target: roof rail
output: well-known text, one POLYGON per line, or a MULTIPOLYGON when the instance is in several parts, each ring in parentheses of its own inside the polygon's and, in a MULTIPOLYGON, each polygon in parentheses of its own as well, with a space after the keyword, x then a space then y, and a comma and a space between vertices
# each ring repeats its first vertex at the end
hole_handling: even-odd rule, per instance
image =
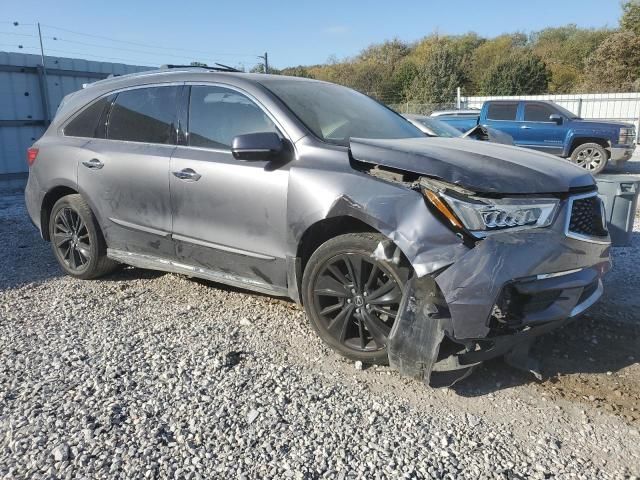
POLYGON ((212 67, 204 65, 181 65, 167 64, 162 66, 161 68, 172 69, 186 69, 190 68, 199 69, 203 69, 212 71, 225 72, 242 72, 242 71, 232 67, 219 63, 215 63, 216 67, 212 67))

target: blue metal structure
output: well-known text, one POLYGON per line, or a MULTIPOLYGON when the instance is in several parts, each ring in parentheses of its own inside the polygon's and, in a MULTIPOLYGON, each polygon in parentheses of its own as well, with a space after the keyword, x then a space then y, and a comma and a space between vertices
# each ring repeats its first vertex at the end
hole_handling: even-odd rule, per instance
POLYGON ((92 61, 88 60, 45 56, 46 82, 40 56, 36 55, 0 51, 0 175, 27 173, 25 158, 27 148, 40 137, 51 120, 64 96, 74 91, 81 89, 84 84, 105 78, 110 75, 121 75, 150 69, 150 67, 92 61))

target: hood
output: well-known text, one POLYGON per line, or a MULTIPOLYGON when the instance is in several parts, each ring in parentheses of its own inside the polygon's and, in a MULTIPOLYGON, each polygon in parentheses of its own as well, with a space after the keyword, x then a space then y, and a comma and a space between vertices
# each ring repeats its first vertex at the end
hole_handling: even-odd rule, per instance
POLYGON ((521 194, 556 193, 564 193, 576 188, 595 187, 595 181, 589 173, 561 158, 527 149, 492 143, 449 138, 413 138, 384 140, 351 138, 350 143, 350 152, 354 160, 428 176, 461 186, 479 193, 521 194))
POLYGON ((571 123, 583 124, 591 128, 596 127, 610 128, 613 127, 617 128, 624 127, 631 128, 631 127, 635 128, 635 124, 616 121, 612 121, 595 119, 570 119, 571 123))

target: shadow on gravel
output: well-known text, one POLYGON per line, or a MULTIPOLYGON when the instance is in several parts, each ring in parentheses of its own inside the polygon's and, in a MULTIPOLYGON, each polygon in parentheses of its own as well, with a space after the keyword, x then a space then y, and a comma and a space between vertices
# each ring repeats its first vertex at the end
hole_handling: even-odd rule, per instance
POLYGON ((640 357, 639 341, 640 335, 640 326, 619 322, 599 316, 585 316, 564 328, 540 337, 531 354, 540 361, 544 380, 539 383, 531 374, 514 369, 499 359, 487 362, 475 371, 470 377, 452 388, 461 396, 472 397, 484 395, 503 389, 532 383, 552 396, 574 401, 587 402, 621 416, 629 421, 640 422, 640 376, 622 370, 638 364, 640 357))

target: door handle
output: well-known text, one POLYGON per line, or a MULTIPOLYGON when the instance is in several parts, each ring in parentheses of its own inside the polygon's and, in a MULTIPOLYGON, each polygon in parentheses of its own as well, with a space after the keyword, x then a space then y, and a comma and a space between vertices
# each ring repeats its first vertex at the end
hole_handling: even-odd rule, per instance
POLYGON ((104 164, 104 163, 99 160, 95 158, 92 159, 87 161, 83 161, 82 164, 88 168, 93 169, 99 169, 103 168, 104 164))
POLYGON ((519 128, 524 129, 531 129, 531 127, 526 125, 523 125, 519 128))
POLYGON ((196 181, 200 179, 201 175, 196 172, 192 169, 191 168, 187 168, 182 170, 172 172, 174 176, 178 178, 178 179, 190 181, 196 181))

